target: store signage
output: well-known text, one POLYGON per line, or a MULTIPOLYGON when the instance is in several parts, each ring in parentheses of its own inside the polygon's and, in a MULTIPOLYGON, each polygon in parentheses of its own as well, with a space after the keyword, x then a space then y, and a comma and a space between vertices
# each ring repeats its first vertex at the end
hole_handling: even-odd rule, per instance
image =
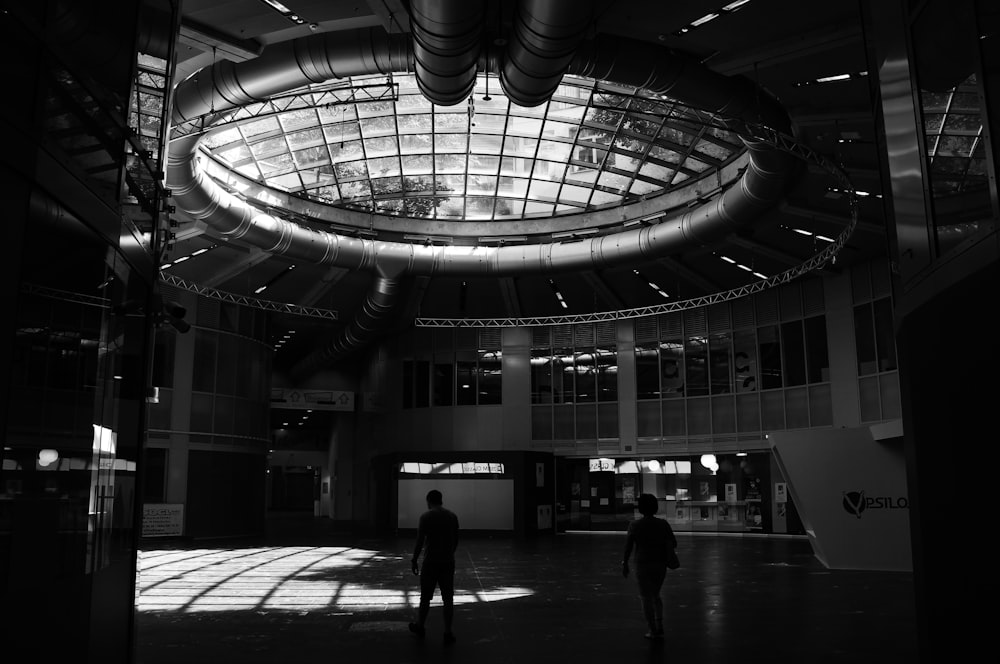
POLYGON ((866 510, 893 509, 908 509, 908 499, 904 496, 891 497, 887 496, 867 496, 864 490, 858 491, 842 492, 842 504, 845 511, 859 519, 866 510))
POLYGON ((610 458, 589 459, 589 472, 615 471, 615 460, 610 458))
POLYGON ((273 407, 287 409, 303 409, 341 411, 354 411, 355 392, 332 390, 310 390, 291 388, 272 388, 270 401, 273 407))

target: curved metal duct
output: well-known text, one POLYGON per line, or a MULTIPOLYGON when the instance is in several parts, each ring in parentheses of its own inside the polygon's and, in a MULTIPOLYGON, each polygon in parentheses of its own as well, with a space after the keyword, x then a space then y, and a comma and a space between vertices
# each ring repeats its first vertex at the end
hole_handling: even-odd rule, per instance
POLYGON ((426 98, 439 105, 450 106, 465 100, 474 89, 481 46, 482 26, 486 0, 413 0, 410 4, 410 24, 413 42, 414 71, 418 87, 426 98))
MULTIPOLYGON (((429 246, 356 238, 307 228, 266 214, 222 188, 197 166, 201 155, 198 136, 171 141, 166 178, 176 204, 204 222, 210 235, 234 240, 297 260, 393 275, 499 276, 590 269, 648 260, 692 244, 710 243, 745 225, 778 200, 786 184, 793 158, 765 143, 747 142, 751 162, 739 182, 711 201, 654 225, 573 242, 491 247, 429 246)), ((220 64, 196 74, 177 86, 174 118, 187 119, 252 99, 331 77, 391 71, 405 63, 406 46, 375 29, 304 38, 270 49, 254 61, 220 64)), ((734 125, 760 123, 788 132, 789 120, 780 105, 748 81, 718 75, 692 59, 654 45, 620 38, 602 37, 579 48, 567 71, 653 90, 731 118, 734 125)), ((365 318, 347 330, 343 342, 358 343, 380 316, 364 314, 365 318)), ((369 293, 370 311, 390 306, 396 289, 369 293)))
POLYGON ((500 84, 507 96, 520 106, 533 107, 546 102, 557 88, 592 19, 593 0, 520 0, 513 18, 513 26, 500 75, 500 84))
POLYGON ((351 76, 380 73, 385 74, 410 70, 412 56, 409 37, 404 34, 389 34, 381 28, 363 28, 333 33, 317 34, 269 46, 257 58, 239 63, 222 60, 200 70, 181 82, 176 88, 172 119, 177 124, 209 113, 228 110, 312 83, 351 76))
POLYGON ((399 296, 400 283, 397 279, 379 274, 351 324, 322 348, 311 353, 293 366, 291 376, 293 380, 301 378, 365 345, 384 328, 391 317, 395 304, 399 296))
MULTIPOLYGON (((777 200, 785 186, 793 158, 763 143, 748 142, 751 163, 740 182, 712 201, 652 226, 575 242, 493 247, 427 246, 356 238, 313 230, 267 215, 223 189, 197 168, 197 137, 172 141, 167 176, 176 204, 206 223, 210 235, 237 240, 296 259, 358 270, 390 266, 413 275, 508 275, 594 268, 644 260, 673 251, 691 243, 709 243, 744 225, 777 200)), ((652 89, 712 111, 736 117, 737 122, 761 123, 787 131, 789 122, 780 106, 750 83, 716 74, 693 60, 660 47, 624 39, 603 38, 580 51, 568 71, 652 89)), ((265 88, 253 75, 265 77, 268 89, 275 89, 286 74, 294 79, 283 87, 297 87, 301 64, 294 54, 302 50, 291 44, 285 47, 285 70, 277 69, 275 57, 268 58, 268 67, 249 61, 230 66, 231 76, 217 79, 219 86, 229 89, 227 81, 239 81, 256 92, 265 88)), ((211 77, 199 74, 181 84, 177 91, 179 115, 192 118, 208 111, 207 106, 221 98, 221 92, 204 89, 211 77)), ((383 54, 367 53, 348 69, 355 74, 389 58, 383 54)))

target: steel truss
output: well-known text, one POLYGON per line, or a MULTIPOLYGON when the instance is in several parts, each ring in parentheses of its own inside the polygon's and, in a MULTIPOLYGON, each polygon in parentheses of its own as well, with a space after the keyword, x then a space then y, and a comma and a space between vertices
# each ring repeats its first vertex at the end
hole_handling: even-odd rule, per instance
POLYGON ((291 93, 276 96, 227 111, 202 115, 176 125, 172 127, 172 138, 176 138, 213 131, 230 124, 235 124, 296 110, 312 108, 327 107, 385 101, 398 101, 399 91, 399 84, 389 81, 385 83, 353 86, 336 85, 319 88, 301 89, 291 93))
POLYGON ((519 318, 417 318, 414 322, 416 327, 488 328, 497 327, 521 327, 600 322, 634 318, 693 309, 713 304, 739 299, 791 281, 828 263, 833 262, 856 228, 859 216, 858 198, 854 187, 846 173, 826 157, 791 136, 765 126, 745 123, 741 136, 752 141, 764 142, 804 161, 820 166, 838 181, 848 195, 851 218, 844 230, 824 249, 799 265, 765 279, 733 289, 679 301, 637 308, 580 314, 519 318))
POLYGON ((329 320, 339 320, 338 312, 333 310, 309 307, 271 301, 243 296, 193 284, 174 276, 161 274, 161 282, 196 294, 226 302, 253 307, 260 309, 329 320))

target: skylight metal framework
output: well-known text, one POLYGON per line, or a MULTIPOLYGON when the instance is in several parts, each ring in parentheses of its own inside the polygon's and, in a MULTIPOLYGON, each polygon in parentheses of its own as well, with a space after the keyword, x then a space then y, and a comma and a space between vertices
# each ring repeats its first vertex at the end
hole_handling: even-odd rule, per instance
POLYGON ((686 310, 739 299, 791 281, 835 260, 857 226, 860 212, 856 190, 846 173, 829 159, 792 137, 763 125, 747 125, 747 131, 757 140, 764 141, 785 152, 822 168, 836 180, 847 194, 850 208, 850 221, 841 233, 821 251, 799 265, 769 277, 732 289, 694 298, 636 308, 560 316, 501 318, 417 318, 414 322, 415 327, 451 327, 474 328, 544 326, 621 320, 686 310))
POLYGON ((682 183, 712 175, 745 150, 734 133, 710 115, 634 88, 567 75, 551 100, 537 107, 519 107, 499 92, 486 99, 487 74, 481 74, 467 105, 435 106, 420 94, 413 75, 397 74, 388 82, 381 76, 356 77, 332 86, 313 87, 229 112, 222 125, 202 117, 181 126, 179 132, 212 131, 204 140, 211 154, 237 172, 263 184, 316 201, 350 209, 387 215, 460 221, 549 217, 611 207, 668 191, 682 183), (392 83, 393 90, 379 94, 379 87, 392 83))

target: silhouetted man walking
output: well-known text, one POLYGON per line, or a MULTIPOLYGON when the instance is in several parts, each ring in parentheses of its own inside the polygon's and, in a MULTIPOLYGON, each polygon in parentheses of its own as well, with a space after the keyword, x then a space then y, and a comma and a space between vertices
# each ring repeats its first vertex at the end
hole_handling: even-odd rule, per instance
POLYGON ((454 513, 443 507, 442 493, 436 489, 428 492, 426 499, 428 510, 422 514, 419 520, 418 533, 411 564, 413 573, 419 574, 421 590, 417 623, 409 623, 409 630, 422 638, 425 633, 425 624, 429 611, 429 605, 436 587, 440 588, 443 606, 444 634, 444 645, 451 645, 456 641, 452 631, 455 561, 458 533, 458 518, 454 513), (421 551, 424 551, 423 568, 418 563, 421 551))

